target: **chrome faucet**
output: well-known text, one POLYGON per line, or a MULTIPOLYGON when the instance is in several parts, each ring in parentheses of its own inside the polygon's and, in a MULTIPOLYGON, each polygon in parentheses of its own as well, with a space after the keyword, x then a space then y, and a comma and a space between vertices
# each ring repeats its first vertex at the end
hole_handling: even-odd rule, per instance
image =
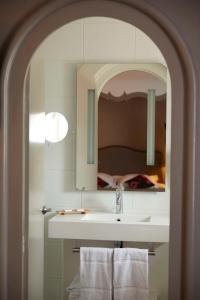
POLYGON ((116 213, 118 214, 123 213, 123 198, 122 194, 123 190, 123 186, 119 184, 118 186, 117 184, 116 193, 116 213))

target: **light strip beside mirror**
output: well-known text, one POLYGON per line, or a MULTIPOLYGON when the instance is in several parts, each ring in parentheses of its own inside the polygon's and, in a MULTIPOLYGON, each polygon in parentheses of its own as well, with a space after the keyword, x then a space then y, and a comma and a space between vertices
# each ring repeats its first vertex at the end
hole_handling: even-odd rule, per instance
POLYGON ((94 164, 95 162, 95 90, 93 89, 89 89, 88 92, 88 109, 87 113, 88 125, 87 123, 88 127, 87 133, 88 131, 87 142, 87 163, 90 164, 94 164))
POLYGON ((155 89, 150 89, 148 90, 147 105, 147 165, 149 165, 150 166, 155 164, 155 108, 156 94, 155 89))

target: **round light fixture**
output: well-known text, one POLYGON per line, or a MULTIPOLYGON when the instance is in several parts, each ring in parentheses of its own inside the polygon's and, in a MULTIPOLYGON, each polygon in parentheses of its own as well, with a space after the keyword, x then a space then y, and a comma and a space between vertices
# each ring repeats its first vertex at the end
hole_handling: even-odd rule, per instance
POLYGON ((68 130, 68 123, 65 117, 61 114, 57 112, 51 112, 45 115, 45 136, 46 140, 52 143, 55 143, 60 141, 64 139, 67 134, 68 130))

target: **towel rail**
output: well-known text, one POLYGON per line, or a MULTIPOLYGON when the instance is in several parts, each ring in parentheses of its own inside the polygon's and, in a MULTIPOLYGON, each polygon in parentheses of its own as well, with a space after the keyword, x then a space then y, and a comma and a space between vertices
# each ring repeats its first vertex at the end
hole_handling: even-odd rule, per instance
MULTIPOLYGON (((148 253, 148 255, 151 256, 155 256, 156 254, 155 250, 150 250, 149 248, 148 253)), ((75 253, 79 253, 80 252, 80 248, 78 247, 74 247, 76 248, 72 248, 72 252, 75 253)))

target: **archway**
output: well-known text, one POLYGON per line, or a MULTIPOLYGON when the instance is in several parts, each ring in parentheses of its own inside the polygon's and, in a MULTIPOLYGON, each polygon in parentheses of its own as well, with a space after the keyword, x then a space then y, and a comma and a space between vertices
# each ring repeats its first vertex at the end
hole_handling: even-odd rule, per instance
POLYGON ((137 26, 150 36, 159 47, 164 55, 169 67, 172 83, 172 168, 172 182, 176 182, 176 186, 172 186, 171 203, 171 238, 170 243, 171 247, 170 260, 170 299, 182 299, 182 293, 192 297, 193 289, 189 295, 189 291, 193 284, 192 279, 195 275, 193 271, 195 252, 195 242, 192 238, 193 223, 189 222, 194 214, 193 205, 196 189, 192 183, 194 179, 195 170, 194 152, 189 143, 193 138, 195 131, 192 123, 196 99, 194 95, 193 71, 187 51, 182 42, 173 29, 171 24, 164 21, 160 24, 161 13, 149 8, 147 4, 139 4, 135 1, 131 4, 123 4, 116 1, 95 1, 89 0, 76 2, 69 4, 64 0, 55 3, 47 4, 45 7, 29 18, 15 37, 9 49, 2 74, 2 83, 1 90, 3 102, 2 116, 3 124, 2 128, 4 145, 2 151, 3 162, 2 185, 2 193, 3 199, 1 223, 2 233, 1 250, 1 287, 3 299, 26 299, 26 290, 27 246, 26 242, 27 232, 26 228, 27 222, 27 173, 27 156, 24 156, 26 145, 25 133, 27 124, 26 113, 27 109, 24 97, 24 81, 31 56, 42 40, 51 32, 66 23, 82 17, 101 16, 116 18, 137 26), (16 267, 13 273, 13 263, 16 267), (190 198, 189 203, 185 200, 190 198), (186 231, 182 232, 183 227, 186 231), (183 187, 183 178, 185 181, 183 187))

